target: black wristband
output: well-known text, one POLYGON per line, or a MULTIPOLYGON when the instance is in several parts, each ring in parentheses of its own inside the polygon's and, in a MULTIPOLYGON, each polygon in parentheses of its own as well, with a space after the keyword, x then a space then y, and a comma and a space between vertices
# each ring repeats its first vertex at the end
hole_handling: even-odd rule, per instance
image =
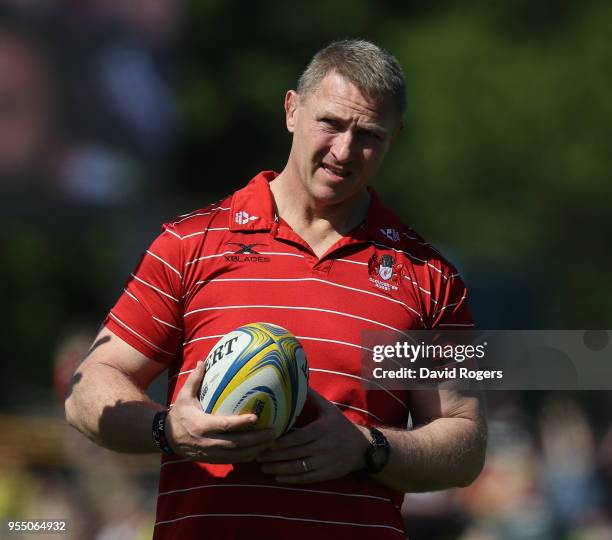
POLYGON ((152 430, 153 441, 156 447, 163 452, 169 454, 173 453, 168 442, 165 430, 166 419, 169 411, 165 410, 156 413, 153 419, 152 430))

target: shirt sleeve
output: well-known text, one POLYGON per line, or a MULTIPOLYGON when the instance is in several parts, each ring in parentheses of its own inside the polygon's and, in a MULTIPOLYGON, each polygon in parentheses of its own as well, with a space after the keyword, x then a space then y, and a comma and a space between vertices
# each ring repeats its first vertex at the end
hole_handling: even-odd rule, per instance
POLYGON ((171 225, 165 224, 162 232, 145 252, 135 270, 131 273, 124 290, 104 321, 105 326, 123 340, 151 359, 168 365, 175 359, 181 348, 183 337, 182 297, 183 259, 181 238, 173 229, 171 225))
POLYGON ((430 328, 437 328, 443 330, 457 330, 473 328, 474 326, 473 320, 466 301, 467 295, 467 289, 459 274, 451 267, 449 271, 442 274, 439 292, 437 299, 436 308, 433 315, 430 328))

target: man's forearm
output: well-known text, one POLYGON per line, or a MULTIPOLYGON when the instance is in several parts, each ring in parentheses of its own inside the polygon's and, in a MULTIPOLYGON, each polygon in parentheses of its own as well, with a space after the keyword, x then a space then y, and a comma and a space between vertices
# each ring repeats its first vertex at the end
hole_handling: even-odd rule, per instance
POLYGON ((160 405, 154 402, 127 376, 116 368, 103 364, 87 365, 86 361, 74 375, 70 393, 66 401, 66 417, 70 424, 99 445, 120 452, 143 453, 156 452, 151 430, 153 418, 156 412, 164 408, 160 405))
POLYGON ((484 461, 486 441, 486 426, 484 422, 461 418, 439 418, 424 426, 413 430, 402 430, 390 428, 380 428, 390 443, 391 451, 389 461, 381 473, 373 477, 388 487, 405 492, 423 492, 465 486, 471 483, 478 475, 482 468, 484 461))

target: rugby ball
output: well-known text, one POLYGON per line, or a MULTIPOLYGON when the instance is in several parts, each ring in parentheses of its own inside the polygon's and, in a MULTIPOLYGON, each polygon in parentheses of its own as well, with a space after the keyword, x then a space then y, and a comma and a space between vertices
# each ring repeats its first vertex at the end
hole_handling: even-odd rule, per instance
POLYGON ((260 322, 239 327, 222 337, 212 348, 205 360, 205 373, 198 397, 205 413, 224 415, 255 413, 259 418, 254 428, 274 427, 277 437, 290 429, 303 407, 306 397, 309 377, 307 360, 301 344, 293 334, 284 328, 270 323, 260 322))

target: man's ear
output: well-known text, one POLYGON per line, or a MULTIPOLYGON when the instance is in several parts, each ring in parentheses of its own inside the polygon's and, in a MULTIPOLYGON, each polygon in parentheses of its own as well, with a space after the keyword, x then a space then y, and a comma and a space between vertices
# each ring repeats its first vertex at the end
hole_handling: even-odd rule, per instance
POLYGON ((390 143, 392 144, 398 139, 400 134, 404 127, 404 122, 400 119, 392 134, 390 143))
POLYGON ((290 133, 294 133, 295 130, 297 111, 299 103, 299 97, 297 93, 293 90, 289 90, 286 94, 284 104, 286 115, 286 124, 287 128, 290 133))

